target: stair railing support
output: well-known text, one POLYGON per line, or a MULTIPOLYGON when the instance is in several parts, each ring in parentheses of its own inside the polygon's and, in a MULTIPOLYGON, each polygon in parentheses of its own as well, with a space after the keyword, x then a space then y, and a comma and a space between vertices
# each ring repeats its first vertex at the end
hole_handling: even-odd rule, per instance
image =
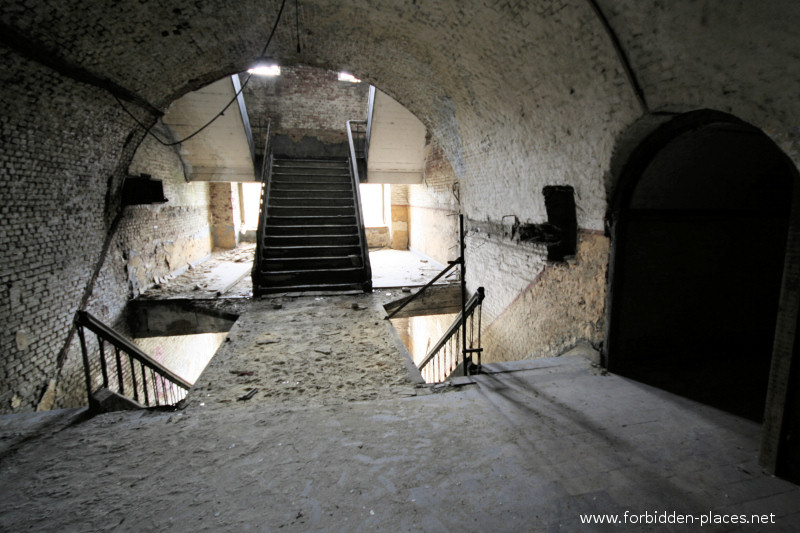
MULTIPOLYGON (((99 356, 103 365, 106 355, 101 346, 106 342, 114 349, 116 362, 117 380, 108 380, 104 375, 103 387, 113 387, 115 381, 119 395, 125 395, 125 377, 121 356, 122 352, 126 352, 130 364, 129 373, 132 385, 136 386, 134 361, 139 364, 141 372, 141 382, 146 406, 150 405, 148 392, 147 375, 149 371, 153 387, 153 400, 155 405, 164 405, 160 400, 159 391, 166 402, 173 403, 183 398, 193 385, 153 359, 130 341, 86 311, 77 311, 75 319, 81 348, 88 399, 90 409, 96 410, 99 405, 94 397, 93 381, 87 343, 84 330, 89 330, 97 336, 99 356), (159 380, 162 386, 160 392, 158 386, 159 380)), ((132 391, 135 398, 139 391, 132 391)))
POLYGON ((346 125, 350 154, 350 167, 353 186, 354 201, 355 205, 356 221, 358 228, 362 254, 364 262, 365 276, 365 280, 362 285, 364 292, 372 292, 372 275, 369 257, 369 251, 363 219, 361 206, 360 189, 360 179, 353 134, 353 125, 363 123, 365 121, 348 120, 346 125))
POLYGON ((258 283, 259 275, 262 265, 261 261, 262 249, 264 246, 264 239, 271 182, 271 176, 273 157, 270 144, 271 138, 271 118, 268 117, 266 138, 265 140, 260 180, 262 185, 261 190, 261 197, 259 219, 257 231, 257 239, 255 255, 251 276, 253 287, 253 296, 257 297, 261 295, 260 290, 260 284, 258 283))

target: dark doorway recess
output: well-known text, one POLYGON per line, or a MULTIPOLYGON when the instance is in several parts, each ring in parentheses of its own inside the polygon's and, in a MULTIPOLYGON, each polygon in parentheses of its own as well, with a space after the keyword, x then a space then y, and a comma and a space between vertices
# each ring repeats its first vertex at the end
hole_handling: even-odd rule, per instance
POLYGON ((707 110, 684 115, 661 127, 637 148, 623 171, 611 216, 613 248, 610 275, 610 313, 606 357, 609 370, 757 421, 763 418, 783 269, 794 170, 784 155, 764 133, 728 115, 707 110))

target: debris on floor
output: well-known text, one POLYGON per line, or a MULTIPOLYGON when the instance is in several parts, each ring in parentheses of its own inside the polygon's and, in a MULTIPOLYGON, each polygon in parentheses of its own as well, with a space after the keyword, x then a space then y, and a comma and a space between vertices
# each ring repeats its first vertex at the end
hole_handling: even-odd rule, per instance
POLYGON ((184 271, 178 275, 166 276, 153 286, 144 292, 141 297, 148 299, 170 299, 175 298, 198 299, 207 299, 223 297, 234 298, 243 298, 250 297, 252 293, 252 284, 250 276, 255 249, 255 244, 249 243, 243 243, 234 249, 221 252, 214 252, 209 259, 195 265, 191 265, 184 271))

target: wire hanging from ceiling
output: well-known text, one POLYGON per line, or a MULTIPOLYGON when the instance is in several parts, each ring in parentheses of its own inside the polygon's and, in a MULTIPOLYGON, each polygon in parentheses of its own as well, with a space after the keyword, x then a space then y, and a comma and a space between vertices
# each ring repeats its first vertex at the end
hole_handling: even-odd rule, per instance
POLYGON ((296 27, 297 54, 301 53, 300 39, 299 24, 299 8, 298 6, 299 0, 295 0, 296 27))
MULTIPOLYGON (((184 138, 173 142, 164 141, 151 131, 153 126, 147 127, 135 116, 129 110, 116 95, 112 93, 115 99, 124 112, 132 118, 139 126, 145 130, 145 134, 153 137, 156 141, 165 146, 174 146, 189 140, 204 130, 219 118, 224 115, 225 111, 235 102, 250 80, 253 74, 249 72, 241 86, 230 101, 211 119, 197 130, 184 138)), ((282 0, 281 5, 271 31, 259 57, 264 57, 275 33, 285 6, 287 0, 282 0)), ((298 53, 300 49, 299 36, 299 15, 296 15, 297 19, 297 40, 298 53)), ((296 11, 297 9, 297 0, 295 0, 296 11)))

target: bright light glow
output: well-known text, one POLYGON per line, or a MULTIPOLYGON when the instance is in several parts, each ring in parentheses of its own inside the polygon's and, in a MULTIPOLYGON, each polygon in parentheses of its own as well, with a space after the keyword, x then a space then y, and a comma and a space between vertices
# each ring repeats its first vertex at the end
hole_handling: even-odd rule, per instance
POLYGON ((362 80, 356 78, 351 74, 344 72, 339 72, 338 75, 338 80, 341 81, 345 81, 355 83, 360 83, 361 81, 362 80))
POLYGON ((243 225, 245 229, 256 229, 258 225, 259 214, 262 190, 262 183, 247 182, 242 184, 242 196, 241 200, 244 208, 243 225))
POLYGON ((248 73, 255 75, 264 76, 280 76, 280 66, 276 65, 259 65, 255 67, 248 70, 248 73))
POLYGON ((362 183, 360 186, 360 195, 361 199, 363 220, 366 227, 378 227, 385 226, 384 211, 384 192, 382 184, 366 184, 362 183))

